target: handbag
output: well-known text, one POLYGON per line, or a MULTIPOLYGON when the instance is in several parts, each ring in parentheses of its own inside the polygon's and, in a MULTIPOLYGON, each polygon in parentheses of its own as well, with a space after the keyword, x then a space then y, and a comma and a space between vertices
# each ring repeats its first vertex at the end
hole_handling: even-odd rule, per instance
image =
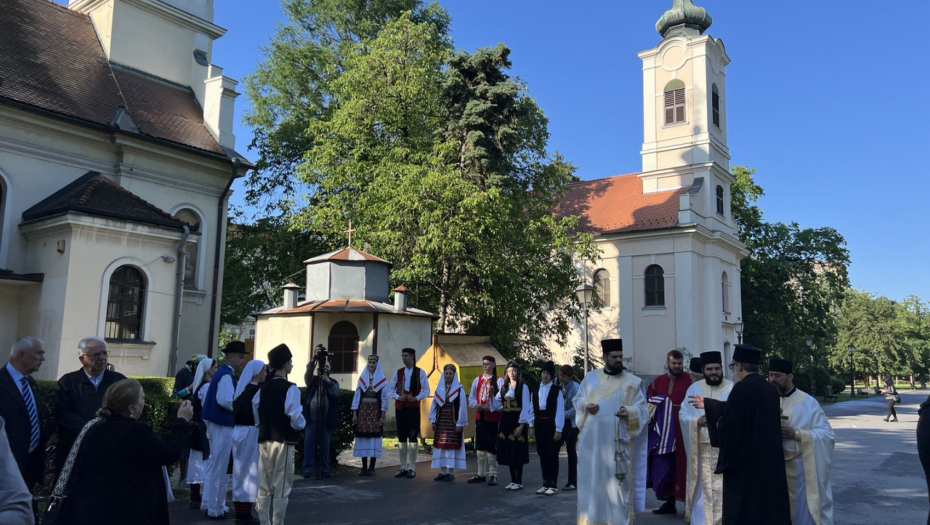
POLYGON ((899 395, 900 394, 894 393, 894 399, 895 403, 901 403, 901 399, 899 395))
POLYGON ((42 520, 42 525, 65 525, 67 522, 66 512, 63 512, 68 502, 68 484, 80 447, 82 440, 89 429, 102 419, 96 418, 88 422, 82 429, 74 443, 69 453, 49 500, 49 504, 42 520))

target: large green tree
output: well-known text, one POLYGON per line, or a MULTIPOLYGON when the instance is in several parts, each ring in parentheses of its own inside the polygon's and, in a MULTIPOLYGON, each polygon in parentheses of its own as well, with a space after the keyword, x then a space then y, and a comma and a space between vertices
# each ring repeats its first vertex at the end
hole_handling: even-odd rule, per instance
POLYGON ((742 309, 744 324, 744 340, 773 354, 792 359, 806 370, 812 361, 819 362, 832 350, 836 336, 835 310, 843 299, 848 285, 849 254, 844 237, 834 227, 802 228, 796 223, 768 222, 756 202, 765 192, 754 180, 755 170, 740 165, 731 169, 735 180, 731 190, 733 215, 739 226, 739 237, 751 253, 742 262, 742 309), (804 340, 812 336, 813 348, 809 349, 804 340))
POLYGON ((349 219, 358 230, 354 238, 369 244, 373 253, 393 261, 392 280, 411 289, 413 305, 439 313, 438 330, 488 334, 505 353, 543 351, 545 340, 563 338, 579 309, 573 292, 579 282, 572 256, 593 257, 596 251, 590 236, 573 234, 578 224, 575 218, 556 219, 551 212, 572 177, 573 167, 558 155, 547 153, 547 120, 522 83, 509 76, 509 50, 504 46, 454 54, 439 13, 431 19, 408 12, 386 22, 374 38, 360 38, 342 58, 340 74, 328 83, 327 111, 309 119, 302 137, 312 139, 296 166, 296 185, 307 190, 304 196, 293 199, 286 218, 297 229, 335 235, 346 228, 349 219))

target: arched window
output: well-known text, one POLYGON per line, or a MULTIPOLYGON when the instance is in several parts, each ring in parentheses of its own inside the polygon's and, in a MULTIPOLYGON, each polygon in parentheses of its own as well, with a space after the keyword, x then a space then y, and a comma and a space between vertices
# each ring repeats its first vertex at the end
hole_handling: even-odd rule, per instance
POLYGON ((106 313, 105 338, 119 340, 142 340, 142 324, 146 291, 146 284, 144 276, 140 270, 131 266, 121 266, 110 276, 106 313))
POLYGON ((685 85, 683 81, 676 79, 669 82, 664 89, 664 98, 665 120, 666 125, 680 124, 685 122, 685 85))
POLYGON ((721 283, 722 289, 722 309, 724 313, 730 313, 730 285, 727 273, 723 271, 721 283))
POLYGON ((722 186, 718 185, 716 188, 716 210, 718 215, 724 215, 724 190, 722 186))
MULTIPOLYGON (((184 289, 198 289, 200 286, 198 271, 199 265, 199 244, 189 241, 185 245, 184 289)), ((200 216, 192 210, 188 209, 182 209, 173 214, 179 219, 187 223, 190 227, 192 231, 202 231, 202 222, 200 216)))
POLYGON ((609 272, 605 269, 600 269, 595 272, 593 278, 593 283, 597 293, 599 301, 598 306, 605 307, 611 307, 610 286, 610 277, 609 272))
POLYGON ((346 321, 339 321, 331 329, 328 341, 328 349, 330 353, 331 373, 353 373, 357 371, 357 366, 359 346, 359 338, 357 329, 353 323, 346 321))
POLYGON ((720 121, 719 94, 718 89, 716 84, 712 84, 712 117, 713 123, 716 127, 720 128, 720 121))
POLYGON ((664 271, 659 265, 652 265, 647 267, 644 274, 645 278, 645 307, 660 306, 665 306, 664 281, 664 271))

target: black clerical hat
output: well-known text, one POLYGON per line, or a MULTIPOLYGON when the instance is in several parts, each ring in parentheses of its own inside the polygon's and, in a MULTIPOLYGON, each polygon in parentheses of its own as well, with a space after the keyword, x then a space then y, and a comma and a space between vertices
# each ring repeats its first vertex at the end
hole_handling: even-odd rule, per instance
POLYGON ((709 351, 700 353, 701 370, 703 370, 703 367, 710 364, 718 364, 722 365, 722 357, 721 352, 717 351, 709 351))
POLYGON ((701 358, 697 357, 692 357, 689 363, 689 370, 694 373, 702 373, 703 369, 701 358))
POLYGON ((769 371, 782 373, 789 374, 793 374, 793 363, 789 360, 774 357, 769 359, 769 371))
POLYGON ((237 353, 246 354, 246 346, 244 342, 238 341, 231 341, 222 350, 224 354, 237 353))
POLYGON ((601 341, 602 352, 607 353, 619 351, 623 352, 622 339, 605 339, 601 341))
POLYGON ((269 365, 276 370, 282 370, 287 363, 292 358, 292 354, 287 345, 285 344, 281 344, 270 350, 268 354, 269 365))
POLYGON ((735 348, 733 360, 737 362, 753 365, 759 365, 761 358, 761 350, 747 344, 737 344, 735 348))

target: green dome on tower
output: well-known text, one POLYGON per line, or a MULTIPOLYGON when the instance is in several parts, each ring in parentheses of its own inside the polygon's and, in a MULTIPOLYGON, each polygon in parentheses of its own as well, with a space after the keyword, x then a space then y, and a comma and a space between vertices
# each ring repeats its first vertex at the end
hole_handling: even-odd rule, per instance
POLYGON ((691 0, 674 0, 673 6, 663 14, 656 24, 656 29, 663 38, 678 34, 701 34, 712 25, 712 19, 705 9, 694 5, 691 0))

